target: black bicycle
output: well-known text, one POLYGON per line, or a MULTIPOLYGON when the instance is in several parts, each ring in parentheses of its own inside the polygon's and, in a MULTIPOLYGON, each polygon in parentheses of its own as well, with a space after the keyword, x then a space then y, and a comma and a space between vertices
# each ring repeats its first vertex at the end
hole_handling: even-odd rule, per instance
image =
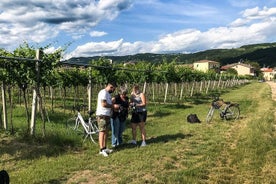
POLYGON ((209 110, 206 118, 206 122, 209 123, 210 123, 214 115, 215 110, 219 111, 219 114, 221 119, 230 120, 235 120, 239 118, 240 114, 240 110, 239 105, 238 103, 228 102, 224 102, 223 99, 216 98, 216 99, 212 101, 211 106, 209 110))

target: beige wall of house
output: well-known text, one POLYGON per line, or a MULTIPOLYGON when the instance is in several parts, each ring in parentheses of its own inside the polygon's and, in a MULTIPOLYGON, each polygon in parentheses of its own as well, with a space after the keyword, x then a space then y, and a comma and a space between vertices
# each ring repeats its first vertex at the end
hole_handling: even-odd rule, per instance
POLYGON ((237 71, 238 75, 253 75, 251 76, 255 75, 254 72, 253 68, 252 67, 248 65, 249 66, 242 64, 238 64, 231 67, 231 68, 235 69, 237 71))
POLYGON ((214 61, 206 60, 199 60, 201 61, 194 62, 193 65, 194 70, 196 70, 206 72, 211 69, 218 68, 220 67, 220 63, 214 61))
POLYGON ((276 71, 272 70, 273 71, 263 71, 262 74, 263 72, 263 77, 266 81, 270 81, 274 80, 274 75, 276 75, 276 71))

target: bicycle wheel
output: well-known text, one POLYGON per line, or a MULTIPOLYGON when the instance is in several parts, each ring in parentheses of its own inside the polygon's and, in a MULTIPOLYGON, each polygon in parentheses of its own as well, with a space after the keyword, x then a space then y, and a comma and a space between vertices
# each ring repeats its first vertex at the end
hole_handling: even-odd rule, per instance
POLYGON ((240 114, 240 110, 238 105, 232 105, 228 107, 225 111, 225 119, 228 120, 235 120, 239 118, 240 114))
POLYGON ((210 108, 207 115, 206 120, 207 123, 210 123, 212 119, 214 114, 214 109, 215 111, 214 107, 210 107, 210 108))
POLYGON ((80 124, 80 120, 78 118, 74 117, 75 118, 71 118, 67 120, 66 125, 66 126, 68 130, 72 130, 78 132, 83 132, 83 129, 80 124))
POLYGON ((100 132, 99 131, 97 123, 97 120, 96 119, 92 119, 89 124, 90 131, 96 133, 100 132))

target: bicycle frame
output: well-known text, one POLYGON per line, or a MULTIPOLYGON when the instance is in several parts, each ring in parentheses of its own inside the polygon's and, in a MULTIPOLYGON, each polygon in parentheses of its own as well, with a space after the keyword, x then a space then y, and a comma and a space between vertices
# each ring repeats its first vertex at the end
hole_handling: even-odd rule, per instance
POLYGON ((86 123, 83 118, 80 112, 78 112, 77 119, 81 120, 77 122, 80 122, 84 129, 86 134, 84 140, 82 141, 85 141, 89 136, 91 140, 91 141, 95 143, 96 143, 93 138, 92 135, 98 133, 97 129, 96 131, 95 128, 92 124, 90 119, 87 123, 86 123))
POLYGON ((75 119, 75 123, 72 127, 74 131, 78 131, 79 130, 79 126, 81 125, 84 131, 84 135, 85 134, 83 142, 89 137, 92 142, 95 143, 96 143, 92 136, 93 135, 98 133, 99 131, 97 125, 95 123, 96 120, 93 121, 91 117, 91 113, 88 120, 88 122, 85 121, 82 116, 80 112, 78 111, 77 115, 75 119))

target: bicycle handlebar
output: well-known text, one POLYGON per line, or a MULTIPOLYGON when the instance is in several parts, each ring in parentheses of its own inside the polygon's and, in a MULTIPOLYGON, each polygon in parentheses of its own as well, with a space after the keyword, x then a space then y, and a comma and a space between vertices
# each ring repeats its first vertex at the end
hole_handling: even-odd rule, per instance
MULTIPOLYGON (((73 110, 77 110, 75 111, 79 112, 83 109, 87 108, 87 105, 82 104, 80 105, 73 106, 73 110)), ((89 110, 91 111, 87 111, 87 114, 91 117, 95 112, 96 111, 89 110)))

